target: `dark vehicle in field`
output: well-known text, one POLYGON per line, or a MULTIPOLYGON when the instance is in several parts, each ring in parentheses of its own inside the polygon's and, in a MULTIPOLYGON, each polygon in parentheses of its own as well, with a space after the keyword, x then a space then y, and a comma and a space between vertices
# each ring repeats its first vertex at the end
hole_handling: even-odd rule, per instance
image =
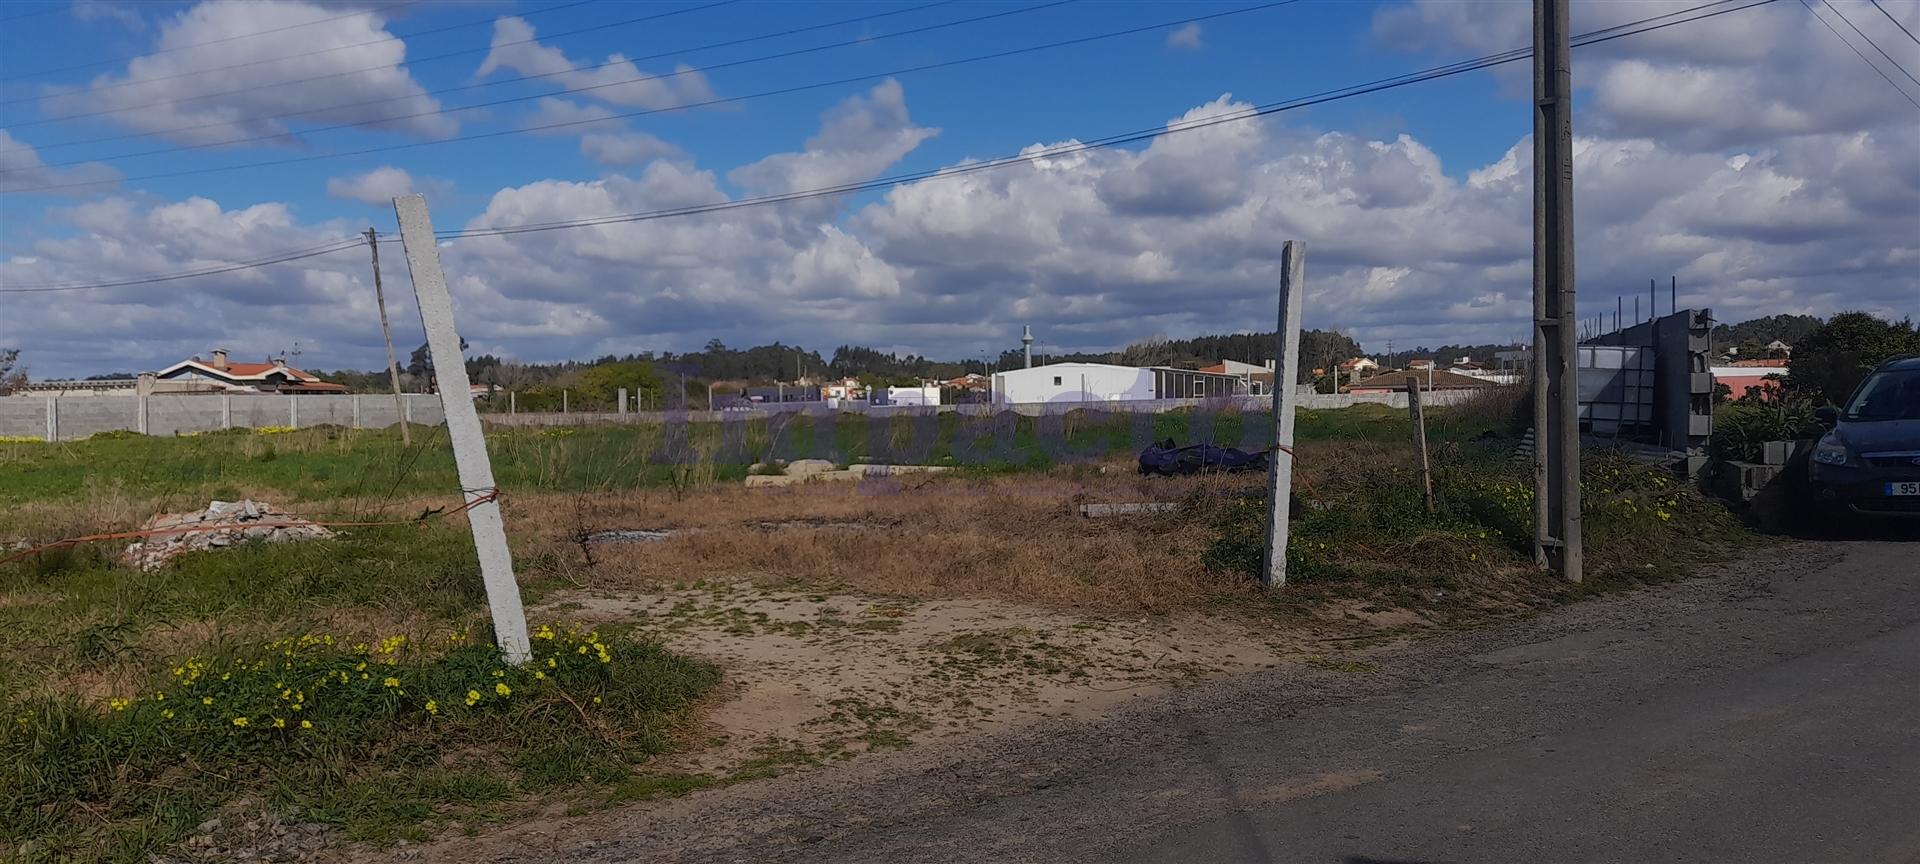
POLYGON ((1816 501, 1824 510, 1835 515, 1920 517, 1920 356, 1885 361, 1862 381, 1842 408, 1820 408, 1816 415, 1831 428, 1818 442, 1810 458, 1810 477, 1816 501))
POLYGON ((1179 448, 1171 438, 1153 444, 1140 453, 1139 460, 1139 473, 1143 475, 1159 475, 1166 476, 1221 472, 1268 472, 1270 454, 1266 451, 1247 451, 1210 444, 1197 444, 1179 448))

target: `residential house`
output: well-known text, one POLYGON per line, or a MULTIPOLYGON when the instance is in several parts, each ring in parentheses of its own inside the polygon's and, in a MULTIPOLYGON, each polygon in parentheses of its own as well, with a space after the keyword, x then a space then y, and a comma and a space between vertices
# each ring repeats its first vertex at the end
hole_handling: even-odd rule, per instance
POLYGON ((263 363, 231 363, 227 349, 214 349, 211 361, 202 362, 198 356, 182 361, 153 373, 156 389, 171 389, 164 386, 167 382, 187 382, 213 390, 277 393, 284 394, 335 394, 348 392, 345 385, 324 381, 311 373, 288 366, 284 357, 277 357, 263 363))
POLYGON ((977 373, 970 373, 942 382, 942 386, 953 389, 971 391, 984 391, 990 388, 991 380, 988 376, 977 373))
POLYGON ((1456 390, 1474 390, 1499 386, 1496 382, 1484 379, 1431 368, 1431 363, 1425 368, 1390 371, 1357 381, 1343 390, 1356 395, 1375 395, 1406 391, 1408 378, 1414 378, 1423 391, 1456 390))
POLYGON ((1271 360, 1265 366, 1231 360, 1223 360, 1211 366, 1203 367, 1196 371, 1214 374, 1237 376, 1242 380, 1244 391, 1253 395, 1263 395, 1271 392, 1274 378, 1274 370, 1271 360))

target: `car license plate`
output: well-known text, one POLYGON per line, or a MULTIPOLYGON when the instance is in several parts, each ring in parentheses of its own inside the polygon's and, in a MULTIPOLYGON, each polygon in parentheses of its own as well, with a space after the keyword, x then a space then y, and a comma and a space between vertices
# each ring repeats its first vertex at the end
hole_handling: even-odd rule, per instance
POLYGON ((1886 484, 1886 496, 1920 496, 1920 481, 1911 481, 1909 482, 1890 482, 1886 484))

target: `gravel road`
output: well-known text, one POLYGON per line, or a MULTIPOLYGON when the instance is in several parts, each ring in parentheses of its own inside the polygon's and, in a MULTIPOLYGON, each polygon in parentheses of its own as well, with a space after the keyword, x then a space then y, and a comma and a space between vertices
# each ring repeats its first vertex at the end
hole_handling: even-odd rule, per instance
POLYGON ((1285 861, 1289 862, 1568 861, 1920 861, 1920 544, 1862 541, 1782 545, 1702 579, 1572 605, 1542 616, 1355 654, 1372 668, 1287 667, 1237 676, 1135 703, 1094 721, 1052 722, 635 808, 543 823, 406 851, 419 860, 519 862, 902 862, 1285 861))

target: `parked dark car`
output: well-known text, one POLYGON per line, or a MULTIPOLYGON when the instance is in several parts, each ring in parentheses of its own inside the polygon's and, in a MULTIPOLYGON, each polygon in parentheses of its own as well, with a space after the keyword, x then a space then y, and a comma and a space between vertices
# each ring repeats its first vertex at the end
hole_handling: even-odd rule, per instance
POLYGON ((1920 356, 1887 360, 1866 377, 1841 408, 1821 408, 1816 414, 1830 429, 1818 442, 1810 458, 1810 477, 1817 502, 1832 514, 1920 517, 1920 356))

